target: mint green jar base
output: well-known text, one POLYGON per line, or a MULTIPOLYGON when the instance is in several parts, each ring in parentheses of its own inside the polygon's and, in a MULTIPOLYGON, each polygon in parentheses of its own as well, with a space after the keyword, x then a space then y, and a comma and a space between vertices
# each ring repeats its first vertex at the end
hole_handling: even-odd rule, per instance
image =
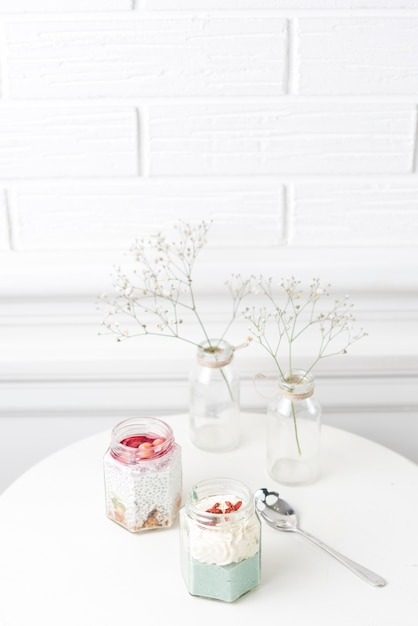
POLYGON ((191 559, 188 586, 190 595, 194 595, 228 602, 232 602, 248 592, 260 583, 260 559, 259 554, 237 563, 232 563, 222 566, 202 563, 194 559, 191 559))

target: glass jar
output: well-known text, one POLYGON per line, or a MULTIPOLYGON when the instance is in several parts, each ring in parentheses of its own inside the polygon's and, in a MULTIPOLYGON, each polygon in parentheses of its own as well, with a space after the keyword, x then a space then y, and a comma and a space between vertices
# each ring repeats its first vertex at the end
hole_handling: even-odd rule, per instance
POLYGON ((106 512, 108 517, 132 532, 171 526, 176 518, 181 503, 182 487, 182 473, 181 448, 175 441, 171 427, 162 420, 149 417, 134 417, 121 422, 112 429, 110 445, 104 456, 104 469, 106 512))
POLYGON ((189 381, 189 427, 191 441, 198 447, 207 451, 229 451, 238 447, 240 439, 240 417, 239 396, 240 388, 239 377, 233 363, 234 347, 224 340, 214 339, 202 343, 198 348, 196 363, 190 374, 189 381))
POLYGON ((304 370, 293 370, 291 374, 287 374, 279 383, 278 393, 276 397, 269 405, 267 411, 267 467, 269 475, 278 482, 289 485, 296 485, 307 484, 315 481, 319 474, 320 451, 321 407, 314 395, 314 379, 310 374, 306 374, 304 370))
POLYGON ((195 484, 180 511, 180 548, 182 574, 188 590, 191 595, 232 602, 258 585, 260 581, 261 549, 261 523, 256 513, 252 494, 248 487, 237 481, 227 478, 216 478, 195 484))

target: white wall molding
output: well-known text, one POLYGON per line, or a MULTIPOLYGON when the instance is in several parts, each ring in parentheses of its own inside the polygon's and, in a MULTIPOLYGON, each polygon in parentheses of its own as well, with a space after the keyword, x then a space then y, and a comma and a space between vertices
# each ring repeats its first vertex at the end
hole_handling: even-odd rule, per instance
MULTIPOLYGON (((193 347, 181 342, 148 337, 117 343, 114 336, 99 336, 104 312, 96 309, 96 298, 109 284, 115 252, 96 254, 18 254, 13 265, 0 271, 4 293, 0 308, 0 381, 2 414, 63 414, 89 411, 95 414, 131 413, 137 410, 172 412, 184 412, 187 402, 187 375, 195 353, 193 347)), ((349 292, 358 324, 369 333, 368 337, 354 345, 346 356, 325 360, 318 371, 318 385, 325 405, 337 412, 348 410, 417 410, 418 360, 418 281, 417 260, 411 249, 327 249, 311 250, 312 266, 306 267, 306 254, 299 257, 297 249, 278 250, 256 250, 257 265, 251 262, 253 252, 221 248, 209 248, 202 253, 200 266, 196 265, 196 287, 200 306, 212 335, 216 337, 229 318, 229 300, 223 282, 233 272, 264 273, 278 278, 291 274, 308 281, 318 274, 339 289, 339 295, 349 292), (393 258, 390 271, 380 271, 389 253, 393 258)), ((238 352, 236 359, 242 376, 242 403, 249 410, 262 410, 265 403, 254 391, 252 378, 256 372, 271 373, 271 364, 259 346, 253 343, 248 349, 238 352)), ((249 335, 246 323, 240 320, 232 329, 231 342, 240 343, 249 335)), ((305 344, 300 353, 301 359, 309 357, 315 348, 305 344)), ((198 342, 199 330, 191 322, 190 333, 198 342)))
MULTIPOLYGON (((187 371, 180 375, 149 377, 140 374, 136 377, 93 378, 64 378, 47 376, 42 380, 42 373, 38 372, 36 377, 30 378, 30 372, 26 372, 27 379, 11 376, 9 381, 4 376, 0 384, 0 390, 2 398, 0 416, 52 416, 56 418, 67 415, 113 416, 117 418, 135 414, 167 414, 187 412, 188 394, 187 371)), ((341 373, 336 377, 323 375, 317 377, 317 393, 326 415, 349 413, 355 414, 368 412, 386 414, 416 413, 418 409, 416 390, 418 383, 418 369, 404 373, 385 374, 378 370, 350 376, 341 373)), ((257 395, 249 372, 241 372, 241 405, 243 410, 265 413, 267 401, 257 395)))

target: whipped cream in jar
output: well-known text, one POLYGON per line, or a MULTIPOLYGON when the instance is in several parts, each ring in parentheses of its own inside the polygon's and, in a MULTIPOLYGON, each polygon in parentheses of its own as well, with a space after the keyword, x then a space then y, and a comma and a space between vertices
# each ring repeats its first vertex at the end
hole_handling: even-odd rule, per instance
POLYGON ((257 586, 260 581, 261 557, 261 525, 254 506, 252 493, 247 486, 235 480, 227 478, 215 478, 195 484, 180 511, 180 529, 181 569, 189 594, 229 602, 234 601, 257 586))

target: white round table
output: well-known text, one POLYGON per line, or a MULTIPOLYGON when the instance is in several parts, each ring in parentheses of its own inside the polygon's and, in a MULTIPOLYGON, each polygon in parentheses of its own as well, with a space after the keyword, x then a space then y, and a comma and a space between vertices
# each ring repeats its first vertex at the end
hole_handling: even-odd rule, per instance
POLYGON ((201 625, 255 623, 331 626, 380 626, 398 624, 416 626, 418 616, 418 466, 394 452, 361 437, 331 427, 323 427, 321 477, 315 484, 302 487, 284 487, 269 479, 265 467, 265 415, 243 414, 242 419, 242 443, 236 451, 229 453, 209 453, 198 450, 189 442, 187 415, 161 416, 172 426, 177 441, 182 447, 185 494, 197 480, 226 475, 244 482, 253 490, 264 487, 276 490, 294 506, 299 515, 301 527, 352 559, 373 570, 388 581, 383 588, 372 587, 300 535, 277 531, 262 524, 262 580, 260 586, 231 604, 189 596, 180 573, 178 523, 169 529, 154 530, 131 534, 105 516, 102 459, 109 443, 110 431, 83 440, 48 457, 25 473, 0 496, 0 626, 28 626, 32 624, 47 626, 113 626, 117 624, 149 624, 157 626, 181 619, 193 620, 201 625))

